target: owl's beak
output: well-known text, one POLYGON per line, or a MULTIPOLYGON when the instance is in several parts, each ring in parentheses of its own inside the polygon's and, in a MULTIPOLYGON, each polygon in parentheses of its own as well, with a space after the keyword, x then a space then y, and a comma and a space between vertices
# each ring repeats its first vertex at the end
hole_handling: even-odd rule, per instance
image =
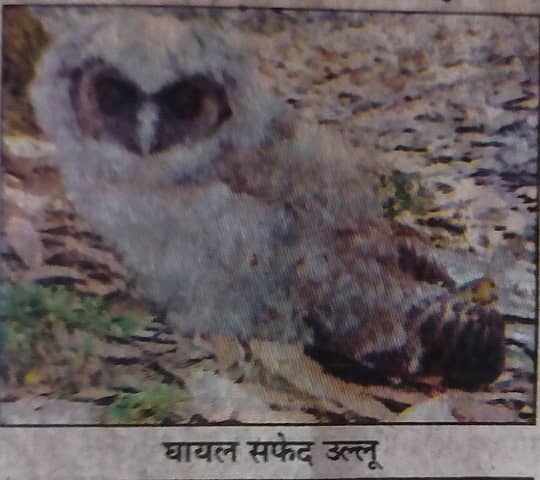
POLYGON ((145 156, 152 153, 155 143, 156 133, 158 122, 158 111, 156 106, 152 101, 147 101, 143 103, 138 112, 137 119, 137 137, 141 155, 145 156))

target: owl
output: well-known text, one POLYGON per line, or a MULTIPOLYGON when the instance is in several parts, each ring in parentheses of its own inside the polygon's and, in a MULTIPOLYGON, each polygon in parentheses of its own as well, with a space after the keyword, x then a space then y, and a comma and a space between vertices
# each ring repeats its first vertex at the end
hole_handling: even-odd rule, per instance
POLYGON ((56 160, 64 179, 66 193, 78 211, 121 256, 136 280, 137 288, 174 329, 185 335, 229 336, 245 340, 256 338, 282 342, 302 342, 315 358, 338 358, 353 371, 366 372, 370 379, 405 379, 420 373, 442 374, 447 384, 473 389, 494 381, 504 366, 504 327, 502 317, 480 302, 467 300, 437 257, 436 250, 419 236, 398 234, 396 225, 384 216, 377 190, 381 169, 367 154, 363 159, 335 134, 300 121, 287 103, 262 81, 255 59, 256 43, 205 21, 181 20, 162 11, 108 8, 74 12, 69 20, 53 22, 55 42, 41 59, 30 93, 41 130, 57 144, 56 160))

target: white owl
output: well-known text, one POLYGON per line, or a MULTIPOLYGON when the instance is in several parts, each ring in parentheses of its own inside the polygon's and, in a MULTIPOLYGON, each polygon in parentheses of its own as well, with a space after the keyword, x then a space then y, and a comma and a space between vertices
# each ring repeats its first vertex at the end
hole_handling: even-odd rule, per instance
POLYGON ((81 215, 118 251, 135 276, 138 286, 172 326, 187 335, 198 333, 286 341, 301 340, 314 355, 335 355, 378 378, 405 377, 421 372, 440 372, 450 383, 472 389, 493 380, 502 370, 504 359, 503 321, 497 313, 462 299, 446 271, 434 261, 429 244, 396 238, 391 221, 385 219, 376 193, 377 167, 367 158, 356 158, 339 138, 297 123, 287 104, 260 81, 245 38, 222 32, 216 25, 182 21, 162 11, 105 8, 73 13, 67 22, 54 22, 56 41, 41 61, 31 94, 39 125, 58 147, 57 157, 68 195, 81 215))

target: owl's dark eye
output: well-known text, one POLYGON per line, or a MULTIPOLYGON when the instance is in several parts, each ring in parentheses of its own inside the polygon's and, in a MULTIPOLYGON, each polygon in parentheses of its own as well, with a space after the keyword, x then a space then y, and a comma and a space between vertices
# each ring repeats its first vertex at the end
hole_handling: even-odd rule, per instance
POLYGON ((171 116, 181 120, 188 120, 195 117, 200 113, 205 96, 207 92, 202 83, 195 78, 180 81, 164 88, 155 96, 155 100, 166 113, 171 116))
POLYGON ((104 74, 97 77, 94 84, 98 107, 103 114, 110 116, 118 115, 130 110, 134 109, 138 101, 138 91, 135 85, 128 81, 110 74, 104 74))
POLYGON ((159 121, 151 151, 157 152, 176 144, 195 141, 209 136, 221 126, 232 114, 225 87, 206 74, 197 74, 189 77, 184 77, 175 82, 164 87, 150 97, 159 110, 159 121))
POLYGON ((81 66, 71 72, 70 95, 80 130, 85 136, 102 141, 107 141, 121 145, 131 152, 140 153, 140 148, 137 129, 137 115, 146 94, 132 81, 116 68, 98 58, 88 60, 81 66))

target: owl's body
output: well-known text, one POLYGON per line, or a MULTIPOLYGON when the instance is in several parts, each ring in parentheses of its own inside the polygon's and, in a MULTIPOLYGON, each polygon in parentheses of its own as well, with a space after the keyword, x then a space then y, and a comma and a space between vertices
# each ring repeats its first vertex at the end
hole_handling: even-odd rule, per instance
POLYGON ((444 374, 451 382, 471 387, 493 380, 502 368, 504 345, 502 320, 493 312, 461 300, 444 268, 434 262, 429 245, 412 238, 400 239, 393 234, 393 226, 384 216, 375 190, 380 170, 367 159, 354 158, 340 139, 315 128, 299 126, 285 104, 257 81, 256 70, 243 48, 230 46, 219 33, 201 25, 183 23, 169 16, 155 16, 135 11, 82 16, 82 31, 69 31, 45 57, 31 94, 42 129, 57 142, 59 163, 68 195, 79 212, 114 246, 134 273, 139 288, 180 332, 304 342, 308 347, 339 354, 354 364, 379 372, 383 376, 405 376, 428 370, 444 374))

